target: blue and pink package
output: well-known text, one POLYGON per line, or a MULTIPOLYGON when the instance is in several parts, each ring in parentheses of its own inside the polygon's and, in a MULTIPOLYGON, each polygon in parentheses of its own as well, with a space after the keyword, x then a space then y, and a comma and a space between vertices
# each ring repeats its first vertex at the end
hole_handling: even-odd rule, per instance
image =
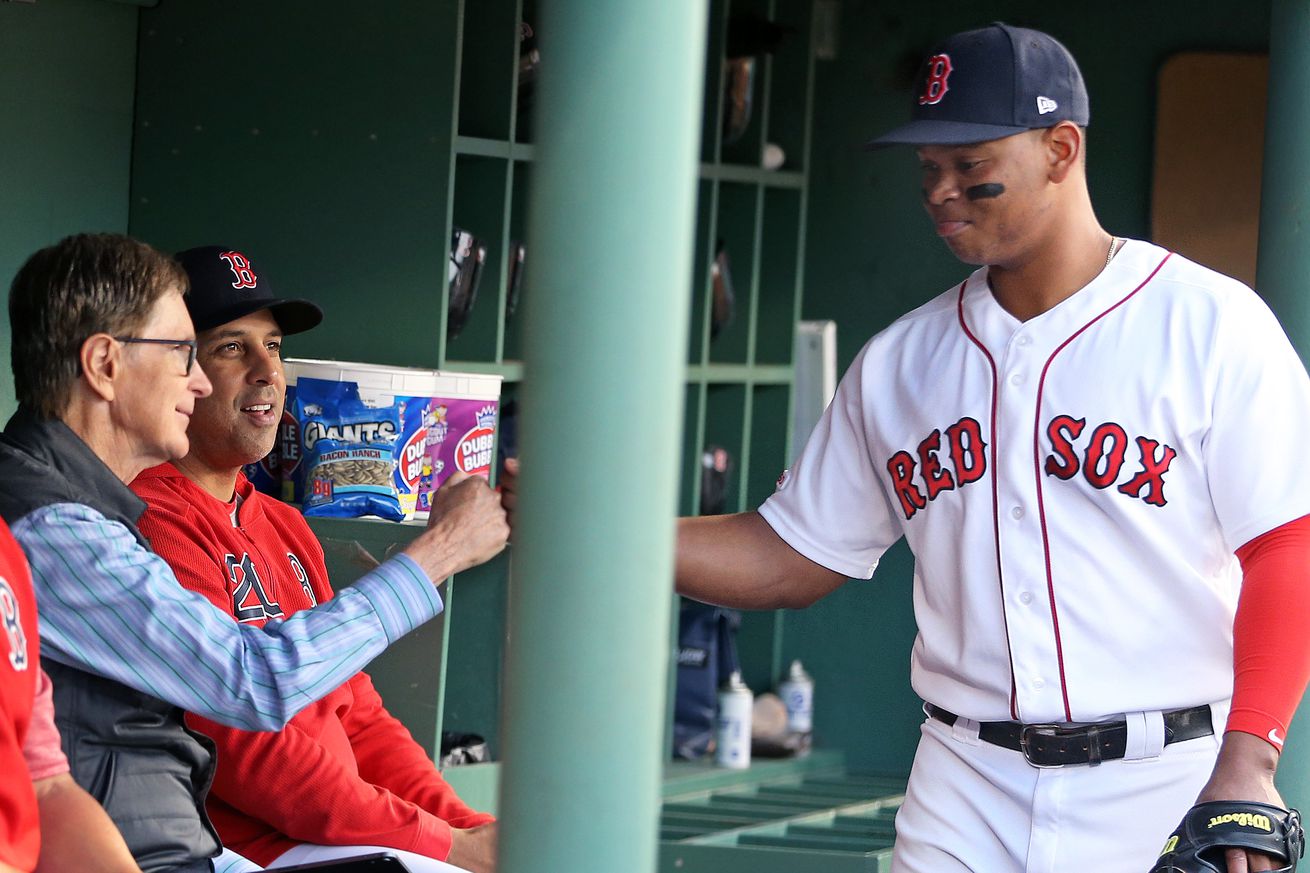
POLYGON ((298 384, 328 380, 355 386, 357 399, 366 407, 374 409, 390 408, 395 414, 398 429, 393 448, 392 486, 404 517, 425 518, 430 508, 431 495, 456 469, 489 478, 494 458, 501 377, 478 374, 466 374, 342 362, 287 359, 288 385, 287 404, 278 442, 284 499, 303 504, 308 515, 311 495, 307 487, 310 447, 309 420, 303 416, 298 384))

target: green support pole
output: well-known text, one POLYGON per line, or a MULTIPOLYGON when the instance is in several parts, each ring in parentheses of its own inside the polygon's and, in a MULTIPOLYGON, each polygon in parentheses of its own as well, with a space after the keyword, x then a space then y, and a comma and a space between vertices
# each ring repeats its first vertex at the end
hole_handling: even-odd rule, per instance
MULTIPOLYGON (((1310 4, 1304 0, 1273 0, 1271 11, 1270 63, 1259 233, 1257 289, 1274 310, 1303 361, 1310 361, 1310 295, 1305 276, 1310 275, 1310 165, 1306 164, 1305 143, 1310 141, 1310 106, 1305 95, 1310 92, 1310 4)), ((1281 795, 1291 805, 1304 809, 1310 808, 1310 706, 1302 705, 1288 736, 1276 779, 1281 795)))
POLYGON ((664 737, 673 545, 682 421, 707 10, 706 0, 543 0, 540 25, 542 74, 535 124, 538 133, 529 216, 521 498, 511 570, 499 868, 504 873, 648 873, 655 870, 664 737))

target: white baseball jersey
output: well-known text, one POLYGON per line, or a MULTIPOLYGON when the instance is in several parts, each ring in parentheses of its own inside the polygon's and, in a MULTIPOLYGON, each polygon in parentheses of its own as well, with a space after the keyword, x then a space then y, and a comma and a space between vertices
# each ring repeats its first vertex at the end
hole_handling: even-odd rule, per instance
POLYGON ((912 654, 911 683, 921 698, 974 720, 1096 721, 1129 712, 1173 709, 1226 700, 1232 691, 1232 625, 1241 577, 1234 550, 1258 535, 1310 512, 1310 477, 1300 449, 1310 429, 1310 378, 1270 310, 1244 285, 1145 242, 1128 241, 1105 271, 1076 294, 1040 316, 1021 323, 1001 308, 988 288, 986 268, 877 334, 857 356, 798 462, 759 511, 787 543, 824 567, 854 577, 870 577, 882 553, 904 534, 915 556, 914 603, 919 632, 912 654))

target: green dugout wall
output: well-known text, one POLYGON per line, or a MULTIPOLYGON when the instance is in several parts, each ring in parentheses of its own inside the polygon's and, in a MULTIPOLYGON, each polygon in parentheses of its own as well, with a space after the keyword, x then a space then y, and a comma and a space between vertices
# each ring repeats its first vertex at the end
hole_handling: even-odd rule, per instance
MULTIPOLYGON (((25 258, 37 249, 68 234, 83 231, 127 231, 129 208, 128 198, 138 10, 135 5, 92 0, 57 0, 36 5, 0 3, 0 278, 7 299, 8 284, 25 258)), ((9 330, 6 318, 0 330, 0 415, 7 419, 14 406, 9 358, 9 330)))

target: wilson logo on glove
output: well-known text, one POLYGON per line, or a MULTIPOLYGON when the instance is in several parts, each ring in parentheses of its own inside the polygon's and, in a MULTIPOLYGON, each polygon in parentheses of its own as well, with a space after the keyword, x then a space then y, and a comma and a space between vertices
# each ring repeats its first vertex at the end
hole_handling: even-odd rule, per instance
POLYGON ((1272 833, 1272 826, 1269 816, 1242 812, 1227 814, 1211 818, 1207 828, 1213 828, 1220 825, 1234 823, 1241 827, 1249 827, 1256 828, 1272 833))
POLYGON ((1304 835, 1299 814, 1296 809, 1285 810, 1273 805, 1255 802, 1217 801, 1197 804, 1189 810, 1168 840, 1151 873, 1226 873, 1225 850, 1236 849, 1267 856, 1279 865, 1272 873, 1293 873, 1304 852, 1304 835))

